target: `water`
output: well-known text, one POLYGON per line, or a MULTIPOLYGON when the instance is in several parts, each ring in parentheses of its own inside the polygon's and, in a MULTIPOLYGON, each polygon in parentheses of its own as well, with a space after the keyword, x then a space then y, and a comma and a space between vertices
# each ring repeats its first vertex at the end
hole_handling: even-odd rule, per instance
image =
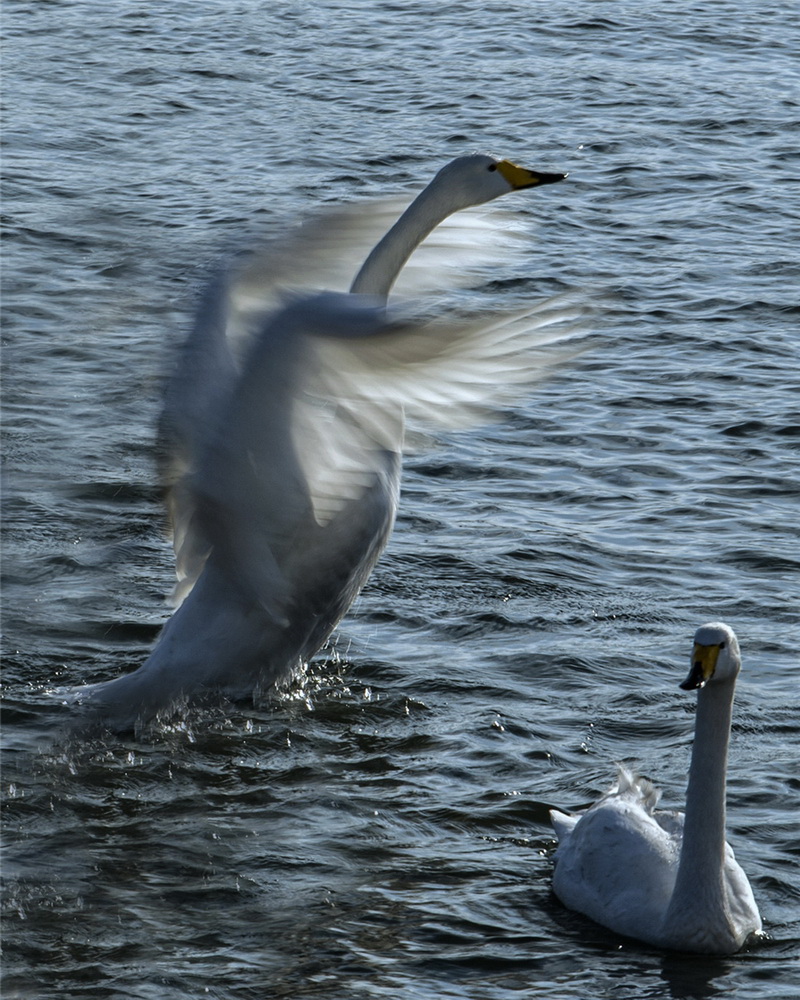
POLYGON ((4 328, 5 465, 5 995, 13 998, 471 997, 796 997, 798 990, 798 591, 799 392, 797 331, 798 15, 791 3, 717 4, 336 3, 7 3, 4 7, 6 94, 4 328), (154 475, 153 430, 167 350, 184 332, 205 266, 253 232, 278 232, 287 219, 325 204, 418 190, 448 158, 479 147, 571 178, 514 204, 523 233, 474 285, 474 300, 491 308, 529 301, 568 286, 609 302, 594 345, 500 423, 451 437, 407 462, 401 513, 392 543, 358 604, 303 685, 270 702, 197 712, 139 738, 75 740, 47 702, 48 686, 108 678, 143 661, 165 617, 172 570, 154 475), (549 890, 553 841, 546 808, 583 806, 608 785, 616 759, 633 762, 662 786, 666 806, 681 803, 690 746, 693 699, 678 690, 695 626, 718 617, 738 630, 746 665, 737 691, 729 784, 729 838, 754 887, 770 939, 730 960, 673 957, 619 938, 562 909, 549 890))

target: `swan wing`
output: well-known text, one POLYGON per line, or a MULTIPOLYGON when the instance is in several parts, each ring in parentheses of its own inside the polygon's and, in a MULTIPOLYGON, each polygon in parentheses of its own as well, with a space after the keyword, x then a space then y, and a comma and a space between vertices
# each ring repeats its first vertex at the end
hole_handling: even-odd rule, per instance
POLYGON ((654 819, 670 838, 678 842, 682 840, 685 816, 683 812, 659 810, 653 813, 654 819))
POLYGON ((555 856, 554 891, 565 905, 620 933, 643 939, 657 935, 671 896, 676 876, 680 842, 664 830, 637 788, 607 794, 579 817, 564 843, 560 842, 555 856))
MULTIPOLYGON (((198 466, 206 441, 215 434, 223 406, 234 390, 244 361, 272 315, 281 310, 289 295, 307 294, 322 288, 345 291, 372 247, 406 205, 405 198, 387 198, 334 209, 294 227, 278 239, 266 241, 211 277, 201 298, 190 335, 179 350, 174 371, 167 384, 159 427, 159 462, 176 559, 177 582, 172 601, 179 606, 203 569, 211 544, 203 532, 208 519, 198 513, 191 473, 198 466)), ((370 480, 371 458, 365 473, 361 461, 352 469, 350 460, 374 440, 392 439, 392 448, 399 447, 398 405, 411 404, 415 395, 396 388, 384 406, 372 406, 371 416, 385 427, 369 427, 370 417, 365 409, 344 435, 339 422, 320 420, 320 401, 330 394, 311 391, 295 401, 294 432, 303 443, 304 468, 316 471, 315 508, 323 521, 330 518, 370 480), (324 474, 324 456, 334 456, 330 474, 324 474)), ((445 219, 424 242, 404 268, 397 289, 400 295, 418 295, 467 282, 508 248, 509 239, 523 239, 518 214, 486 205, 464 211, 445 219)), ((428 363, 425 408, 420 381, 415 415, 422 426, 462 426, 468 408, 451 409, 446 420, 431 387, 438 377, 435 366, 428 363), (440 420, 429 419, 438 409, 440 420)), ((403 369, 410 375, 416 349, 406 337, 407 360, 384 357, 375 372, 383 375, 383 386, 403 369)), ((355 374, 362 387, 380 347, 362 352, 361 370, 355 374)), ((493 321, 467 326, 475 343, 490 332, 493 321)), ((330 352, 319 360, 336 381, 337 358, 330 352)), ((475 356, 471 373, 467 356, 461 378, 466 385, 475 373, 475 356)), ((440 346, 448 336, 448 327, 438 325, 440 346)), ((447 351, 439 351, 439 368, 448 365, 447 351)), ((359 406, 364 406, 364 391, 356 392, 359 406)), ((524 313, 518 313, 517 324, 525 325, 524 313)), ((511 329, 508 325, 504 333, 509 344, 511 329)), ((541 325, 544 317, 538 314, 533 322, 541 325)))
MULTIPOLYGON (((409 202, 405 198, 395 196, 331 208, 290 227, 277 238, 267 239, 247 252, 237 264, 235 281, 231 288, 232 312, 231 335, 234 339, 249 328, 251 316, 262 316, 279 305, 286 291, 299 294, 322 290, 346 291, 375 244, 388 231, 409 202)), ((496 265, 498 259, 508 258, 510 242, 529 243, 529 220, 517 212, 488 203, 463 210, 442 220, 417 248, 394 284, 395 296, 402 298, 418 298, 485 280, 486 270, 496 265)))
POLYGON ((173 603, 179 605, 202 571, 211 545, 199 526, 195 498, 188 481, 208 440, 215 431, 222 409, 234 388, 239 374, 227 334, 230 320, 230 274, 221 270, 209 281, 199 302, 191 332, 179 350, 173 370, 166 384, 162 409, 159 419, 157 449, 160 476, 165 497, 176 560, 177 585, 173 594, 173 603))
POLYGON ((218 444, 225 433, 219 427, 242 372, 242 364, 272 316, 285 305, 289 290, 315 290, 322 287, 345 290, 372 245, 394 219, 403 201, 386 199, 367 205, 350 206, 324 213, 317 219, 292 228, 282 238, 264 242, 211 275, 200 297, 191 331, 178 350, 172 372, 166 384, 158 429, 158 458, 176 561, 177 582, 171 601, 178 607, 198 579, 213 544, 208 536, 209 510, 198 508, 198 493, 194 476, 212 439, 218 444))
POLYGON ((341 394, 334 371, 322 371, 318 347, 331 339, 365 339, 386 328, 385 310, 346 293, 298 298, 267 318, 241 357, 239 375, 197 448, 195 464, 181 482, 183 512, 192 512, 183 541, 183 549, 212 552, 215 571, 228 581, 242 605, 255 604, 279 625, 299 591, 322 592, 329 581, 331 593, 353 597, 385 541, 393 517, 398 470, 397 456, 402 440, 402 414, 390 406, 358 407, 364 399, 341 394))
MULTIPOLYGON (((261 605, 280 619, 286 569, 326 546, 341 553, 357 549, 349 532, 359 535, 358 552, 373 547, 353 511, 369 495, 387 496, 390 520, 396 498, 397 455, 403 447, 405 418, 427 428, 461 426, 485 415, 490 405, 519 395, 553 359, 548 350, 574 334, 581 309, 561 300, 514 315, 464 323, 393 321, 376 301, 348 294, 326 293, 301 297, 267 319, 242 358, 234 389, 217 407, 214 421, 196 435, 197 465, 180 483, 182 510, 191 514, 183 528, 182 551, 201 554, 213 547, 216 559, 261 605), (324 544, 317 534, 328 530, 324 544)), ((375 539, 386 527, 373 520, 375 539)))
POLYGON ((741 944, 752 934, 758 934, 762 929, 762 921, 752 888, 746 874, 736 860, 731 846, 726 842, 723 875, 727 900, 727 912, 737 940, 741 944))
POLYGON ((565 845, 580 818, 580 814, 574 814, 564 813, 555 809, 551 809, 549 815, 560 846, 565 845))
POLYGON ((577 341, 587 330, 592 308, 584 301, 566 294, 548 299, 524 310, 491 314, 480 318, 433 319, 425 322, 390 323, 374 330, 369 337, 333 338, 318 344, 319 382, 327 379, 324 394, 334 393, 343 403, 350 399, 368 408, 402 409, 405 423, 413 429, 423 430, 465 427, 487 417, 495 409, 518 402, 533 384, 549 373, 553 366, 581 352, 577 341))
POLYGON ((340 326, 348 335, 316 336, 313 345, 313 365, 307 368, 302 395, 296 400, 298 452, 311 492, 312 503, 321 524, 335 514, 342 504, 355 498, 371 481, 386 453, 412 449, 414 439, 406 433, 464 427, 486 419, 499 407, 515 403, 556 363, 577 353, 575 337, 585 331, 588 308, 564 295, 520 312, 457 322, 436 319, 424 322, 386 320, 377 306, 352 295, 345 300, 324 296, 315 300, 315 309, 350 312, 350 319, 340 326), (329 421, 324 426, 318 417, 324 413, 329 421), (353 318, 361 310, 362 322, 353 318))

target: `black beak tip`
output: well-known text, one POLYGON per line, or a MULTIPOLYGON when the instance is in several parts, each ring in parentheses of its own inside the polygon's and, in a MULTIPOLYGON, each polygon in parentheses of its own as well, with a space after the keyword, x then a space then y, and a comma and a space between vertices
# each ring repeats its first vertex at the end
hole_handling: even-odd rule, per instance
POLYGON ((682 690, 698 690, 705 686, 706 680, 703 678, 702 669, 699 662, 692 665, 689 675, 686 678, 679 686, 682 690))
POLYGON ((562 181, 568 177, 568 173, 549 173, 545 172, 539 173, 537 172, 536 177, 538 178, 537 183, 540 184, 548 184, 562 181))

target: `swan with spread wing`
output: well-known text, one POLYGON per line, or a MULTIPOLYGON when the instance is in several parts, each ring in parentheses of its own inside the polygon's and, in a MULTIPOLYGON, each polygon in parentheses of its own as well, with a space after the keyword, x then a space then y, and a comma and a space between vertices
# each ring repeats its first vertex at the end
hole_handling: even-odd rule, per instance
POLYGON ((176 609, 145 663, 130 674, 79 690, 78 700, 111 728, 126 729, 209 692, 244 698, 286 679, 325 642, 366 581, 391 533, 398 499, 401 458, 407 425, 429 428, 463 426, 533 382, 545 363, 535 350, 560 341, 582 327, 583 306, 566 296, 544 301, 518 313, 461 321, 396 319, 385 305, 390 290, 414 249, 449 215, 507 193, 560 181, 567 175, 535 172, 487 155, 460 157, 443 168, 369 254, 348 292, 312 292, 301 274, 305 265, 316 278, 347 240, 355 215, 336 214, 229 268, 208 285, 166 393, 160 430, 162 463, 177 562, 176 609))

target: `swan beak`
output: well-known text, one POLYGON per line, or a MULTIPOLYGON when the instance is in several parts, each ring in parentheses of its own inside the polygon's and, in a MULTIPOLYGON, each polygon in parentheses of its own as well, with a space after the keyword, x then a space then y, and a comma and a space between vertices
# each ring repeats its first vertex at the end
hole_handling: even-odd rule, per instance
POLYGON ((681 689, 688 690, 701 689, 710 680, 714 673, 720 648, 717 644, 709 646, 695 643, 692 658, 690 672, 686 679, 679 685, 681 689))
POLYGON ((549 173, 538 171, 532 171, 517 165, 507 160, 497 162, 497 169, 514 190, 529 188, 538 185, 553 183, 565 179, 568 175, 564 173, 549 173))

